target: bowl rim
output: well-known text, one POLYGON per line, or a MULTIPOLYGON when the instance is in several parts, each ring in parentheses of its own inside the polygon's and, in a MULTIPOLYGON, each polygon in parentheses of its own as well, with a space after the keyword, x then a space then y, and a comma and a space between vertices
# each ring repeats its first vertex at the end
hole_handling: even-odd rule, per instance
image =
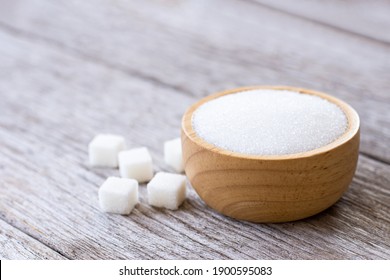
POLYGON ((252 86, 242 87, 221 91, 208 96, 201 99, 197 102, 190 106, 184 114, 182 120, 182 129, 188 138, 203 148, 219 154, 231 157, 244 159, 265 160, 286 160, 304 158, 326 153, 344 144, 354 137, 355 135, 359 133, 360 125, 360 119, 356 111, 347 103, 333 96, 322 92, 309 89, 287 86, 274 86, 264 85, 262 86, 252 86), (240 153, 224 149, 216 146, 204 140, 197 135, 192 126, 192 116, 196 109, 205 103, 225 95, 252 90, 256 90, 257 89, 286 90, 297 92, 303 94, 307 94, 320 97, 338 106, 344 113, 347 118, 348 127, 344 133, 339 138, 328 144, 315 149, 299 153, 279 155, 253 155, 240 153))

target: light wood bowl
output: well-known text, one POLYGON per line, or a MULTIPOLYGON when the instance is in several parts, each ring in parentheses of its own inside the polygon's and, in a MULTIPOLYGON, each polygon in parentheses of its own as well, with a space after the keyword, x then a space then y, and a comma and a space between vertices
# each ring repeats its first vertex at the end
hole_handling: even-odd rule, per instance
POLYGON ((234 89, 218 93, 205 98, 191 106, 183 116, 182 125, 182 141, 183 157, 186 175, 193 187, 206 204, 220 213, 233 218, 255 222, 283 222, 301 219, 319 213, 334 204, 347 189, 353 178, 357 163, 359 147, 359 129, 360 123, 358 115, 354 109, 344 102, 336 98, 320 92, 305 89, 282 86, 256 86, 234 89), (348 127, 345 133, 335 141, 327 145, 311 151, 286 155, 264 156, 252 156, 229 151, 216 147, 197 136, 192 127, 192 116, 194 111, 204 103, 224 95, 255 89, 265 89, 288 90, 321 97, 339 106, 346 115, 348 122, 348 127))

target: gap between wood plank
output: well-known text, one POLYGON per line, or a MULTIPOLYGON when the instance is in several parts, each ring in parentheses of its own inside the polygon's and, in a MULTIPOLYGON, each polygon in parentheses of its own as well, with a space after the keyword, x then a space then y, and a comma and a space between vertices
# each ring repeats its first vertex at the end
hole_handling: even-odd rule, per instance
MULTIPOLYGON (((1 220, 17 230, 28 236, 28 237, 33 239, 43 245, 67 259, 69 259, 69 257, 64 254, 60 251, 53 248, 52 247, 31 235, 27 232, 15 226, 10 222, 6 220, 2 217, 0 215, 0 218, 1 220)), ((250 226, 254 226, 254 224, 247 222, 242 222, 250 226)), ((365 157, 372 160, 370 156, 367 156, 363 154, 360 155, 363 157, 365 157)), ((274 224, 268 224, 271 226, 274 224)), ((274 229, 275 229, 275 227, 271 227, 274 229)), ((175 218, 179 218, 177 217, 172 217, 175 218)), ((279 230, 280 232, 280 229, 276 229, 279 230)), ((179 220, 181 220, 180 217, 179 220)), ((226 257, 228 258, 227 255, 226 257)))
POLYGON ((17 227, 8 221, 6 220, 0 215, 0 220, 7 224, 11 227, 24 234, 30 238, 41 244, 54 252, 55 252, 67 260, 69 260, 69 258, 61 252, 52 247, 38 239, 31 235, 27 232, 17 227))
MULTIPOLYGON (((48 73, 44 72, 46 73, 44 77, 48 77, 47 76, 50 78, 52 74, 51 72, 50 74, 50 69, 47 70, 49 71, 48 73)), ((169 220, 169 225, 173 224, 171 223, 177 223, 173 220, 169 220)), ((74 66, 75 64, 75 68, 70 68, 73 69, 77 69, 78 65, 75 61, 74 66)), ((61 80, 60 78, 56 86, 61 85, 61 80)), ((13 217, 10 217, 9 220, 15 223, 15 220, 13 220, 13 217)), ((138 80, 136 79, 132 79, 134 80, 130 82, 135 82, 138 80)), ((127 77, 126 76, 126 75, 123 75, 122 79, 127 77)), ((93 77, 102 77, 99 75, 97 75, 93 77)), ((97 64, 95 64, 96 67, 101 67, 97 64)), ((74 47, 68 47, 71 49, 73 48, 74 50, 74 47)), ((144 210, 146 209, 142 210, 147 213, 149 213, 148 212, 144 210)), ((225 220, 221 218, 221 221, 223 221, 225 220)), ((218 228, 218 225, 214 226, 217 228, 218 228)), ((272 232, 270 229, 270 234, 272 234, 272 232)), ((53 242, 50 240, 46 242, 53 242)), ((36 42, 37 45, 40 42, 36 42)), ((178 97, 179 95, 178 93, 174 93, 177 94, 178 97)), ((67 161, 64 161, 64 163, 67 163, 67 161)), ((26 118, 28 115, 29 114, 26 114, 26 118)), ((158 226, 157 222, 155 225, 158 226)), ((78 163, 78 161, 74 161, 77 163, 78 163)), ((155 218, 155 216, 151 216, 154 218, 155 218)), ((198 238, 194 240, 199 240, 198 238)), ((87 249, 89 248, 85 249, 83 250, 89 250, 87 249)), ((156 147, 156 145, 152 146, 155 147, 156 147)), ((55 245, 54 243, 50 243, 50 244, 54 244, 55 245)), ((49 47, 50 47, 49 45, 48 49, 49 51, 49 47)), ((149 135, 153 135, 152 133, 149 135)), ((57 138, 58 140, 58 136, 57 134, 57 138)), ((23 226, 22 224, 22 228, 24 228, 23 226)), ((55 48, 53 47, 52 47, 53 49, 55 48)), ((108 60, 109 62, 111 61, 109 60, 108 60)), ((44 128, 44 126, 41 127, 44 128)), ((77 170, 77 168, 74 169, 77 170)), ((290 231, 287 232, 290 233, 290 231)), ((199 248, 199 246, 196 247, 199 248)), ((247 250, 244 251, 247 252, 247 250)), ((72 255, 69 256, 72 257, 72 255)), ((83 50, 78 50, 81 51, 83 50)), ((42 105, 45 106, 47 105, 42 105)), ((83 114, 82 112, 81 115, 83 114)), ((10 121, 10 123, 9 126, 11 123, 10 121)), ((60 164, 59 167, 61 166, 60 164)), ((88 210, 90 209, 85 209, 88 210)), ((33 41, 32 43, 34 43, 33 41)), ((98 55, 97 57, 99 57, 98 55)), ((78 63, 80 63, 79 61, 78 63)), ((104 68, 103 66, 102 68, 104 68)), ((146 109, 145 111, 147 111, 146 109)), ((373 160, 372 162, 374 162, 373 160)), ((65 164, 64 166, 66 166, 65 164)), ((168 226, 167 228, 169 228, 168 226)), ((45 70, 46 72, 46 69, 45 70)), ((61 251, 61 248, 60 249, 61 251)))
POLYGON ((109 69, 112 69, 123 73, 127 75, 133 76, 146 81, 151 82, 160 86, 164 88, 171 89, 185 94, 193 97, 197 97, 191 92, 186 89, 176 85, 172 85, 161 80, 153 76, 146 75, 133 69, 126 68, 119 65, 115 65, 107 62, 96 57, 91 56, 68 47, 63 44, 58 42, 39 35, 24 31, 9 25, 5 24, 0 21, 0 27, 3 31, 18 37, 26 38, 45 43, 46 45, 53 46, 66 52, 78 58, 101 65, 109 69))
MULTIPOLYGON (((182 87, 169 84, 160 80, 155 77, 149 76, 131 69, 108 63, 106 61, 90 56, 68 47, 60 43, 35 34, 18 29, 0 22, 0 29, 6 32, 19 37, 26 38, 41 42, 60 49, 65 51, 79 58, 95 63, 97 63, 107 68, 116 70, 121 72, 127 75, 134 76, 140 79, 157 84, 165 88, 172 89, 179 92, 193 97, 198 98, 194 93, 188 91, 182 87)), ((390 162, 388 162, 375 156, 360 151, 360 154, 377 161, 390 166, 390 162)), ((282 13, 284 12, 274 8, 263 5, 252 0, 247 0, 249 1, 282 13)), ((287 11, 286 13, 290 15, 287 11)), ((296 17, 301 17, 297 15, 296 17)), ((310 19, 306 19, 310 21, 310 19)), ((379 40, 373 39, 377 41, 379 40)))
POLYGON ((371 155, 365 152, 359 151, 360 156, 363 156, 370 159, 381 163, 386 165, 390 165, 390 162, 388 162, 384 160, 373 155, 371 155))
MULTIPOLYGON (((130 76, 133 76, 142 80, 154 83, 165 88, 179 92, 192 97, 198 98, 199 97, 195 94, 182 87, 164 82, 157 78, 152 76, 146 75, 133 69, 126 68, 119 65, 109 63, 96 57, 80 52, 61 43, 36 34, 25 31, 6 24, 0 21, 0 28, 5 32, 24 39, 31 39, 49 46, 57 48, 66 52, 78 58, 104 66, 104 67, 118 71, 130 76)), ((339 32, 343 32, 384 44, 388 47, 388 43, 365 35, 350 31, 308 18, 275 8, 258 2, 254 0, 246 0, 246 1, 274 11, 294 17, 299 18, 334 29, 339 32)), ((360 151, 360 154, 366 157, 379 162, 383 164, 390 165, 390 160, 389 162, 373 155, 360 151)))
POLYGON ((365 34, 360 33, 337 26, 318 20, 317 20, 301 15, 278 8, 267 5, 263 3, 258 2, 255 0, 244 0, 246 1, 253 4, 269 10, 300 19, 328 28, 338 32, 341 33, 347 34, 367 40, 378 43, 379 44, 387 46, 390 46, 390 44, 386 41, 375 38, 365 34))

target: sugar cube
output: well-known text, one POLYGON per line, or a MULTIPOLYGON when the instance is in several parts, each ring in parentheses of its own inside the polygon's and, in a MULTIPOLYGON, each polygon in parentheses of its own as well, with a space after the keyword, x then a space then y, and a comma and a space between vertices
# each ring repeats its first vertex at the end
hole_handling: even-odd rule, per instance
POLYGON ((153 165, 151 155, 146 147, 140 147, 142 148, 137 148, 120 152, 118 157, 119 159, 119 165, 121 177, 126 178, 132 178, 136 180, 141 183, 149 181, 153 176, 153 165))
POLYGON ((89 144, 89 161, 92 166, 118 167, 118 153, 125 149, 125 141, 123 137, 118 135, 108 134, 98 134, 89 144))
POLYGON ((186 197, 186 187, 185 183, 186 177, 182 175, 163 172, 158 172, 152 180, 147 184, 148 198, 149 204, 158 207, 163 207, 172 210, 176 210, 182 203, 186 197))
POLYGON ((125 215, 130 213, 134 207, 138 202, 138 182, 133 179, 121 178, 113 177, 109 177, 101 186, 99 190, 99 200, 100 208, 105 212, 121 214, 125 215))
POLYGON ((183 172, 184 170, 183 162, 182 157, 182 150, 181 141, 180 137, 175 139, 164 142, 164 158, 165 162, 177 172, 183 172))

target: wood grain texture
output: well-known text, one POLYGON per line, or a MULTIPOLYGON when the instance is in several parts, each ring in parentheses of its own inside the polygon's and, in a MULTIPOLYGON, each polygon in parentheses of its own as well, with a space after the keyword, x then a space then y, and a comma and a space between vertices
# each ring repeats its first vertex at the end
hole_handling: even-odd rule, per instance
POLYGON ((312 1, 312 0, 285 1, 279 0, 254 0, 254 1, 283 12, 303 17, 309 20, 332 27, 336 29, 372 39, 385 43, 390 44, 390 34, 388 31, 390 28, 390 22, 389 18, 390 10, 390 1, 386 0, 367 1, 363 0, 345 1, 333 0, 324 2, 319 0, 312 1))
POLYGON ((0 221, 0 259, 41 259, 60 260, 65 258, 58 253, 54 251, 40 242, 32 238, 13 227, 1 220, 0 221))
POLYGON ((234 1, 182 1, 178 2, 148 1, 140 5, 134 2, 113 2, 108 0, 90 1, 65 1, 33 0, 26 3, 19 1, 6 1, 8 7, 0 12, 0 22, 3 29, 41 44, 47 45, 125 73, 152 81, 162 87, 171 88, 196 96, 201 97, 220 90, 243 86, 265 84, 281 84, 314 89, 329 93, 347 101, 358 111, 362 120, 361 150, 366 154, 390 164, 390 152, 386 143, 390 141, 389 119, 390 115, 388 108, 390 86, 388 80, 390 53, 390 46, 348 34, 302 19, 265 8, 252 2, 234 1))
POLYGON ((338 201, 350 184, 354 175, 357 163, 359 151, 359 132, 360 122, 357 113, 347 104, 326 94, 306 89, 281 86, 260 86, 233 89, 217 93, 204 98, 189 108, 184 115, 182 122, 182 142, 183 158, 186 174, 192 186, 207 205, 221 213, 233 218, 255 222, 284 222, 297 220, 309 217, 326 209, 338 201), (201 106, 217 98, 235 93, 255 89, 287 90, 317 96, 327 100, 340 107, 347 118, 348 127, 343 135, 331 143, 311 151, 287 155, 271 155, 267 156, 245 155, 219 148, 205 141, 197 135, 192 125, 193 113, 201 106))
POLYGON ((0 218, 15 227, 5 230, 27 248, 34 248, 30 240, 17 237, 23 232, 70 259, 365 259, 390 259, 390 173, 388 164, 389 116, 388 48, 380 44, 352 37, 243 2, 233 1, 182 1, 178 2, 146 1, 142 3, 102 1, 16 1, 2 1, 0 12, 0 218), (319 215, 293 223, 258 225, 226 218, 207 207, 189 186, 189 198, 178 211, 156 209, 147 205, 145 187, 140 187, 141 202, 130 216, 107 215, 98 210, 97 187, 110 175, 117 175, 119 170, 92 168, 87 164, 87 144, 97 133, 106 132, 124 134, 130 146, 147 146, 153 155, 155 170, 173 171, 163 163, 162 143, 179 135, 181 117, 187 107, 201 97, 217 90, 243 85, 281 83, 317 89, 332 93, 346 100, 358 110, 362 120, 362 147, 367 156, 360 156, 357 171, 350 188, 337 204, 319 215), (259 18, 266 20, 268 25, 260 23, 259 18), (290 44, 283 44, 286 35, 290 44))

